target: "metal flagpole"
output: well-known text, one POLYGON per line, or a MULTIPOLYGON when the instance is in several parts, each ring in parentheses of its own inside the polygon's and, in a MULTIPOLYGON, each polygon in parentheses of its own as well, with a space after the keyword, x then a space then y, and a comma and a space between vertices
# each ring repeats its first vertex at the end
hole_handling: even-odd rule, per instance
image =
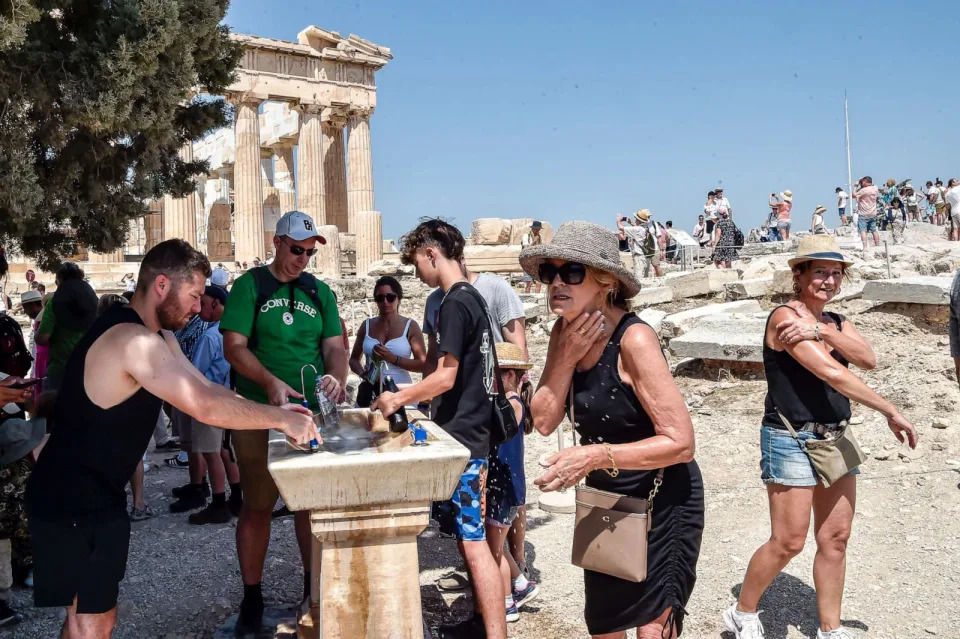
POLYGON ((848 184, 848 193, 852 195, 853 191, 852 186, 852 170, 851 159, 850 136, 848 104, 847 93, 845 89, 844 99, 845 121, 846 152, 847 158, 848 184))

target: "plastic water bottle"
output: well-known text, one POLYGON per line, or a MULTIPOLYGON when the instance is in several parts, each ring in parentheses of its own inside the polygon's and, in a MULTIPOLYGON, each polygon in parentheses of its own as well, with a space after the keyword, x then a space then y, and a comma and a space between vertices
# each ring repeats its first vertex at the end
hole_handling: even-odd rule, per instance
POLYGON ((318 378, 317 385, 317 395, 322 421, 326 429, 335 429, 340 427, 339 418, 336 406, 332 401, 327 398, 320 387, 320 378, 318 378))

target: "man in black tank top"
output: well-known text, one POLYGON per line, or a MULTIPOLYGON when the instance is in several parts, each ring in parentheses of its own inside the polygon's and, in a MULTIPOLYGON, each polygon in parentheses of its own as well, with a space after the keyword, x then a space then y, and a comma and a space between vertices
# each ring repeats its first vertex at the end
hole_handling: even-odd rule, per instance
POLYGON ((151 249, 143 259, 134 295, 128 306, 113 308, 97 320, 76 346, 68 361, 56 402, 49 438, 34 469, 27 490, 27 508, 34 553, 35 605, 67 608, 62 638, 109 637, 115 624, 117 596, 126 563, 130 531, 126 510, 125 487, 148 445, 162 400, 208 424, 233 429, 276 428, 302 444, 319 436, 309 414, 298 406, 269 407, 242 399, 224 387, 210 382, 187 361, 170 331, 182 328, 197 311, 210 269, 207 259, 183 240, 168 240, 151 249))

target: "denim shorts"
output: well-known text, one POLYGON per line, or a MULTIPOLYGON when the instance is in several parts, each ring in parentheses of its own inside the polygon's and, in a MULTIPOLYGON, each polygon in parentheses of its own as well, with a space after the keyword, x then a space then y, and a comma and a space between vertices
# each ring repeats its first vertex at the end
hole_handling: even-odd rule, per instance
POLYGON ((461 541, 485 541, 484 519, 486 510, 486 486, 488 462, 486 458, 470 459, 460 478, 458 485, 450 499, 434 504, 434 516, 440 526, 440 534, 452 536, 461 541))
POLYGON ((861 233, 874 233, 878 232, 877 220, 876 217, 868 218, 859 215, 858 220, 858 231, 861 233))
POLYGON ((784 230, 789 231, 791 227, 791 220, 779 220, 777 223, 777 230, 784 230))
MULTIPOLYGON (((813 432, 799 431, 797 440, 786 430, 764 425, 761 429, 761 478, 764 484, 777 484, 787 486, 817 486, 819 477, 803 448, 803 442, 812 439, 824 439, 813 432)), ((856 467, 848 475, 857 475, 860 471, 856 467)))

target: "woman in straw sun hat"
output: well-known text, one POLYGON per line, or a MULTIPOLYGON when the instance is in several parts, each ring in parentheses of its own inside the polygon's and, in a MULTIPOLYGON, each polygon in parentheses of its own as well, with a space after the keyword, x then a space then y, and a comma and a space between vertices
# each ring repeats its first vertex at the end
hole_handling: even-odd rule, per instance
POLYGON ((877 360, 870 346, 845 316, 824 310, 824 306, 839 292, 845 272, 851 264, 840 252, 834 235, 811 235, 801 238, 796 256, 788 261, 793 273, 795 299, 770 313, 764 337, 763 356, 767 389, 760 436, 761 452, 761 478, 767 489, 772 529, 770 539, 756 551, 747 568, 738 601, 723 613, 723 621, 737 639, 762 639, 763 630, 756 608, 768 585, 803 548, 813 509, 817 550, 813 567, 820 621, 817 639, 854 639, 840 624, 847 544, 854 516, 858 459, 844 457, 845 475, 826 482, 808 456, 812 442, 842 438, 851 416, 850 399, 882 413, 896 438, 914 448, 917 440, 916 428, 888 401, 876 393, 847 368, 851 363, 862 369, 874 369, 877 360))
POLYGON ((813 213, 810 230, 815 234, 825 234, 828 232, 823 220, 823 214, 827 211, 826 207, 822 205, 818 205, 813 213))
POLYGON ((656 332, 626 309, 627 301, 641 289, 637 278, 620 264, 616 234, 596 224, 570 221, 559 228, 552 243, 522 250, 519 260, 524 271, 548 285, 549 308, 560 317, 552 331, 543 373, 531 404, 535 428, 543 435, 551 435, 565 417, 569 397, 580 445, 561 450, 548 460, 548 470, 535 482, 544 492, 571 488, 583 478, 590 487, 646 500, 663 470, 662 482, 653 504, 652 528, 648 536, 647 579, 638 583, 586 569, 584 573, 586 626, 593 637, 622 637, 625 630, 637 627, 639 637, 678 636, 694 584, 704 521, 703 482, 694 458, 694 435, 691 420, 661 350, 656 332))

